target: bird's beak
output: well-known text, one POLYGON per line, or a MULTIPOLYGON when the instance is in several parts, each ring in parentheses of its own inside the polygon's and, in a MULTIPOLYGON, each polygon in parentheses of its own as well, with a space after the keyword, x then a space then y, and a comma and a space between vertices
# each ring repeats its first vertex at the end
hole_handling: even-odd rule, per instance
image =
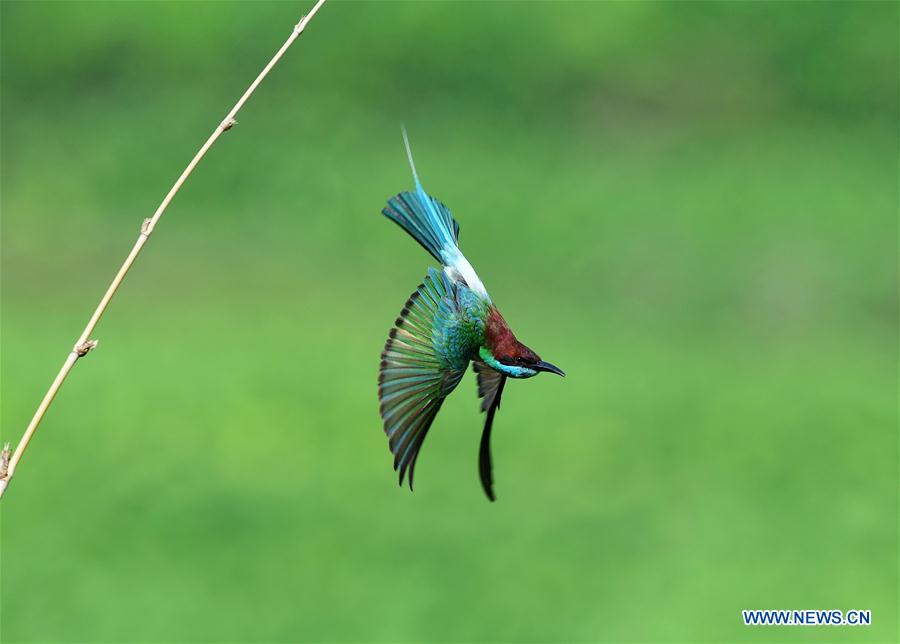
POLYGON ((565 377, 565 373, 561 369, 550 363, 541 361, 534 364, 533 366, 537 371, 550 372, 556 374, 560 376, 565 377))

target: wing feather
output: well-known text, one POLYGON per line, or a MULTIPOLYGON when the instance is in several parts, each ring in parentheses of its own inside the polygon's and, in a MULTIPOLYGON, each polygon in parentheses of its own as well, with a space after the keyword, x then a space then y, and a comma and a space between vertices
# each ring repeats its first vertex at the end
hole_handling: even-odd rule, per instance
POLYGON ((473 361, 473 368, 477 374, 478 394, 481 399, 481 411, 487 413, 479 450, 479 473, 483 488, 490 501, 495 501, 495 496, 493 490, 492 462, 490 446, 490 438, 495 412, 499 408, 503 390, 507 376, 491 368, 481 361, 473 361))
POLYGON ((427 433, 446 396, 456 387, 465 370, 465 366, 460 370, 458 364, 450 364, 435 345, 435 327, 454 323, 450 317, 456 309, 454 284, 442 273, 430 268, 429 274, 405 304, 390 333, 381 357, 379 380, 380 411, 391 451, 394 455, 394 469, 398 471, 401 486, 407 471, 409 484, 412 489, 415 463, 427 433))

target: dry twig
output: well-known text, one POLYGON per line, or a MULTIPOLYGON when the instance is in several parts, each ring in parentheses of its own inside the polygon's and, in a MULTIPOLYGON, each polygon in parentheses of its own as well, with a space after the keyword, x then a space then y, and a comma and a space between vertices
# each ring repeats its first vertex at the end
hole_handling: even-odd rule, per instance
POLYGON ((11 457, 7 444, 0 453, 0 498, 5 491, 25 450, 58 391, 76 362, 97 346, 97 341, 89 339, 100 319, 167 207, 207 152, 223 133, 229 130, 237 123, 235 116, 286 51, 302 32, 326 0, 318 0, 309 13, 298 22, 289 37, 202 146, 171 188, 151 218, 145 219, 141 226, 139 235, 130 252, 105 293, 41 402, 11 457))

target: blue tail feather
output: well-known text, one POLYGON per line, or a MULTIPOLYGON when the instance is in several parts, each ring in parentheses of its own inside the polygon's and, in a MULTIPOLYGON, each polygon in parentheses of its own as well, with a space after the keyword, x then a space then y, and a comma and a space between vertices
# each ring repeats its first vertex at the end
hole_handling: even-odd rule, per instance
POLYGON ((415 182, 415 191, 402 192, 389 200, 386 207, 382 211, 384 215, 399 225, 440 262, 445 265, 451 262, 454 255, 453 251, 458 248, 459 226, 446 206, 426 193, 419 180, 413 160, 405 128, 402 130, 408 158, 415 182))

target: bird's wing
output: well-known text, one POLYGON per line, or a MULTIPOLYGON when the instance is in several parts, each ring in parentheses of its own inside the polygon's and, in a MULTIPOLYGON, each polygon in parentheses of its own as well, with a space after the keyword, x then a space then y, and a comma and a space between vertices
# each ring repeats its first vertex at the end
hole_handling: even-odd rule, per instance
POLYGON ((424 281, 408 300, 390 333, 381 357, 379 380, 380 410, 391 451, 394 455, 394 469, 399 471, 399 481, 401 485, 408 469, 411 490, 416 459, 425 437, 446 396, 455 388, 465 371, 468 361, 455 359, 446 346, 446 331, 454 328, 458 314, 455 296, 455 287, 444 273, 431 269, 424 281))
POLYGON ((492 462, 490 447, 490 436, 495 413, 500 405, 503 390, 507 376, 493 369, 480 361, 474 361, 473 367, 477 375, 478 393, 481 400, 481 411, 487 414, 481 439, 479 455, 479 469, 480 477, 485 493, 491 501, 495 500, 493 489, 492 462))

